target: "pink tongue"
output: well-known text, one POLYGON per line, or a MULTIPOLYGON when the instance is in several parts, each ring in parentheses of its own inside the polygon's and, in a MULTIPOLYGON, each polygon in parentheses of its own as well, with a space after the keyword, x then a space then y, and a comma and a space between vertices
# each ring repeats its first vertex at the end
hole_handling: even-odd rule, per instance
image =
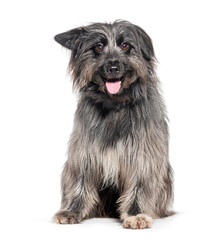
POLYGON ((114 82, 106 82, 106 86, 109 93, 114 94, 116 94, 119 90, 121 86, 121 81, 116 81, 114 82))

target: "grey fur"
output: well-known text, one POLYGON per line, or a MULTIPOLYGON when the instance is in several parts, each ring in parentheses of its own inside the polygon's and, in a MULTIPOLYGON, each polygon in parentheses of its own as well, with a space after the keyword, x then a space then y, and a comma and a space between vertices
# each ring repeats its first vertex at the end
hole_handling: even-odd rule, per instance
POLYGON ((62 174, 62 199, 61 210, 54 216, 54 220, 59 223, 75 223, 90 217, 105 216, 119 216, 124 222, 124 226, 135 228, 143 228, 151 225, 145 223, 145 217, 141 218, 142 225, 134 225, 124 220, 131 216, 140 216, 144 214, 153 218, 165 217, 171 214, 171 206, 173 198, 172 183, 172 172, 168 157, 168 132, 167 117, 164 103, 159 90, 159 83, 155 70, 155 57, 151 39, 141 28, 125 21, 117 21, 112 24, 104 24, 98 23, 76 29, 57 35, 55 40, 72 51, 69 67, 73 77, 74 86, 79 90, 79 101, 75 115, 73 131, 70 138, 67 161, 62 174), (107 62, 111 60, 119 63, 121 73, 116 74, 116 79, 125 76, 119 94, 111 94, 107 91, 101 72, 105 71, 107 62), (96 39, 104 40, 104 49, 102 54, 95 54, 95 47, 98 43, 96 39), (119 44, 123 41, 129 43, 132 48, 127 52, 123 51, 119 44))

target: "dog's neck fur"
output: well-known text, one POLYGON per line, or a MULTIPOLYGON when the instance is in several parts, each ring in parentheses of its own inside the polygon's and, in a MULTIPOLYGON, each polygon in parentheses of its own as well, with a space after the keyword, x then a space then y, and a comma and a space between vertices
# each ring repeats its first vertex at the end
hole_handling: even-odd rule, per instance
MULTIPOLYGON (((114 98, 101 96, 103 94, 99 92, 98 95, 93 91, 88 90, 80 92, 80 97, 77 111, 75 117, 75 122, 77 121, 82 127, 82 133, 86 132, 89 138, 89 142, 96 141, 101 142, 103 146, 114 146, 118 140, 128 137, 128 133, 141 130, 146 132, 150 124, 156 124, 166 120, 165 109, 160 96, 158 98, 159 93, 157 87, 150 83, 147 87, 147 90, 145 94, 139 94, 137 98, 134 96, 135 101, 117 102, 114 98), (85 108, 85 112, 81 110, 85 108)), ((133 89, 137 89, 135 85, 133 89)))

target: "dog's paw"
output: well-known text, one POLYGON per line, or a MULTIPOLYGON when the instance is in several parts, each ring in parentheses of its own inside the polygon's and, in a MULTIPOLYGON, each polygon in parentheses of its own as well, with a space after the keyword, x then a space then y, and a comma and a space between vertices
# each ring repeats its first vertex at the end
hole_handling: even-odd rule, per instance
POLYGON ((80 223, 81 221, 81 220, 78 216, 78 215, 69 211, 60 211, 56 213, 53 218, 53 222, 57 223, 58 224, 71 224, 80 223))
POLYGON ((152 226, 153 220, 152 218, 144 214, 139 214, 135 216, 130 216, 124 219, 123 226, 125 228, 135 229, 139 229, 150 228, 152 226))

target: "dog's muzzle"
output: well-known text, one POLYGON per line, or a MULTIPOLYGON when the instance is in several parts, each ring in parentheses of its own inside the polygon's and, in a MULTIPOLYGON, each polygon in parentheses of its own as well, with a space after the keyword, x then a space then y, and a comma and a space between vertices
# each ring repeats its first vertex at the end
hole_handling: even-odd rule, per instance
POLYGON ((123 63, 117 60, 114 61, 110 60, 111 61, 107 61, 107 62, 104 66, 104 72, 106 79, 105 78, 105 83, 107 90, 110 94, 114 94, 118 93, 121 87, 121 81, 125 78, 123 77, 124 73, 124 67, 123 63))

